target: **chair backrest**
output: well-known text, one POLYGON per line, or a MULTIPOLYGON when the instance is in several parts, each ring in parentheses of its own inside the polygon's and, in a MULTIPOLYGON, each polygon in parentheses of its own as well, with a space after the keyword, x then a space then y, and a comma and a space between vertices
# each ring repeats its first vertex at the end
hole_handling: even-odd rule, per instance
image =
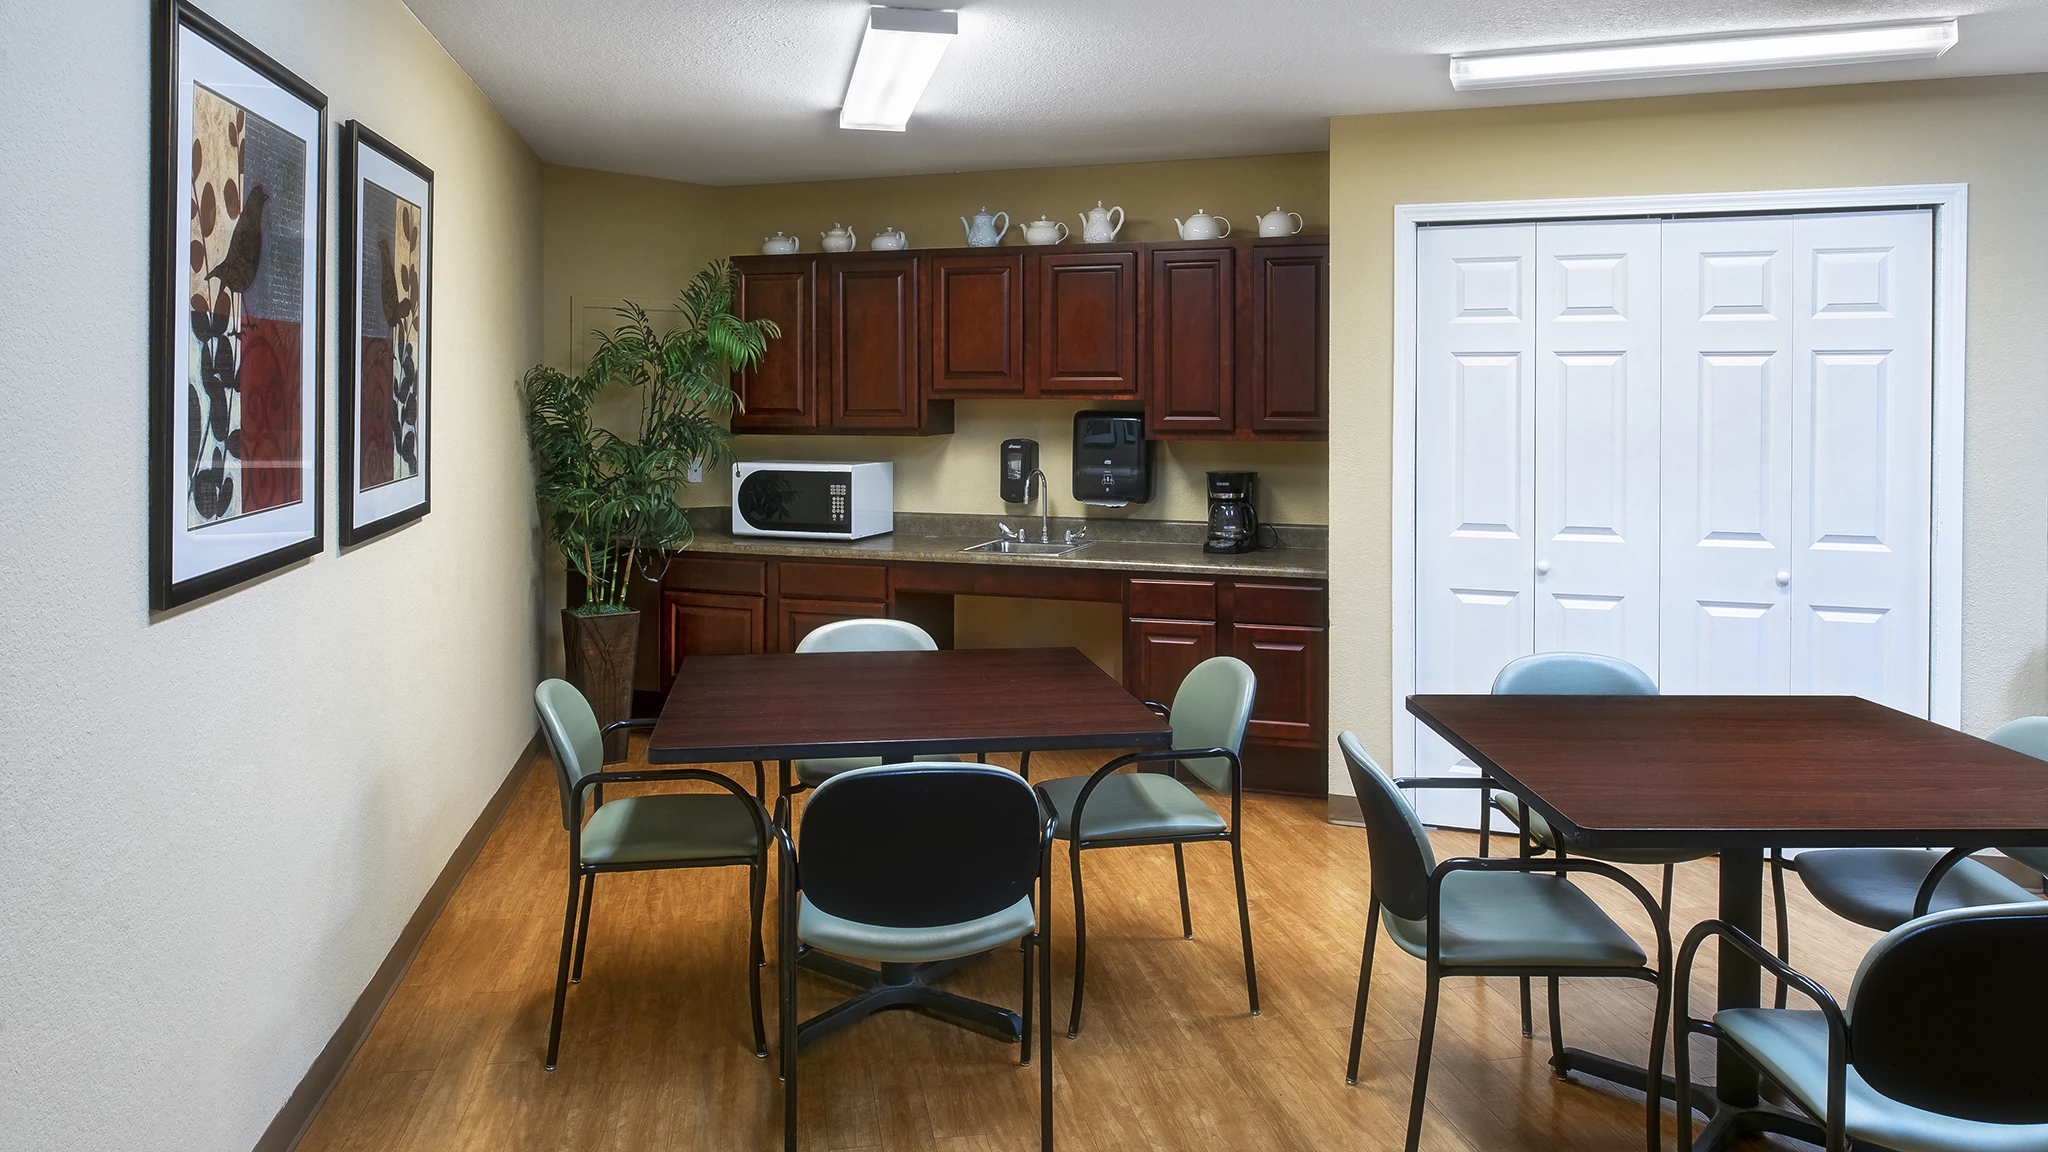
POLYGON ((2039 759, 2048 760, 2048 716, 2030 716, 2016 719, 2003 724, 1988 737, 1991 742, 2039 759))
MULTIPOLYGON (((1183 680, 1170 707, 1173 747, 1187 749, 1218 747, 1240 752, 1256 696, 1256 678, 1249 665, 1233 657, 1213 657, 1197 665, 1183 680)), ((1202 760, 1182 760, 1181 764, 1218 792, 1232 788, 1230 762, 1219 757, 1202 760)))
POLYGON ((588 773, 601 771, 604 762, 602 733, 596 717, 584 696, 572 685, 560 679, 548 679, 538 685, 533 696, 556 769, 565 829, 573 827, 577 816, 573 806, 573 788, 588 773))
POLYGON ((1390 913, 1407 921, 1425 920, 1428 908, 1428 882, 1437 862, 1420 820, 1408 800, 1364 749, 1354 732, 1343 731, 1338 741, 1367 826, 1373 890, 1390 913))
POLYGON ((1033 787, 1016 774, 998 767, 969 764, 914 763, 875 766, 840 773, 816 787, 805 807, 799 830, 798 859, 803 891, 821 911, 855 922, 892 927, 929 927, 967 922, 1008 908, 1028 895, 1039 873, 1044 821, 1033 787))
POLYGON ((938 646, 930 635, 916 625, 905 621, 883 618, 860 618, 830 622, 806 634, 794 650, 799 653, 890 651, 936 651, 938 646))
POLYGON ((1888 933, 1865 955, 1847 1000, 1852 1058, 1856 1069, 1875 1090, 1915 1108, 1983 1122, 2017 1124, 2048 1124, 2048 1091, 2042 1087, 2040 1045, 2048 1030, 2048 998, 2042 995, 2041 976, 2048 949, 2048 902, 1958 908, 1914 920, 1888 933))
POLYGON ((1550 652, 1521 657, 1507 664, 1495 678, 1492 694, 1579 695, 1658 695, 1658 689, 1654 681, 1639 668, 1625 660, 1590 653, 1550 652))

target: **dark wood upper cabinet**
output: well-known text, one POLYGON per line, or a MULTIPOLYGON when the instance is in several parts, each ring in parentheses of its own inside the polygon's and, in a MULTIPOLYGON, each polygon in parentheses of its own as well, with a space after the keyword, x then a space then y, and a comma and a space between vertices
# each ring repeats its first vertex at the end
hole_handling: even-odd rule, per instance
POLYGON ((817 260, 810 258, 737 258, 739 289, 734 311, 743 319, 770 319, 778 326, 780 337, 770 340, 765 354, 755 367, 737 374, 733 383, 744 409, 733 414, 733 431, 756 432, 814 429, 821 426, 824 414, 818 396, 815 345, 817 260))
POLYGON ((836 430, 915 430, 920 424, 918 290, 919 261, 914 257, 829 261, 825 262, 826 361, 823 375, 832 399, 831 423, 836 430))
POLYGON ((942 255, 929 258, 925 284, 928 297, 929 394, 942 397, 1016 397, 1026 395, 1025 348, 1025 255, 1017 253, 1004 255, 942 255))
POLYGON ((1250 249, 1250 331, 1249 428, 1255 432, 1328 433, 1328 374, 1329 250, 1327 246, 1256 246, 1250 249))
POLYGON ((1135 244, 1126 249, 1035 253, 1032 259, 1034 306, 1029 317, 1028 340, 1029 395, 1105 399, 1137 399, 1140 395, 1138 356, 1140 252, 1135 244))
POLYGON ((1230 433, 1236 428, 1236 249, 1225 247, 1157 249, 1150 253, 1149 309, 1148 424, 1154 434, 1179 432, 1230 433))

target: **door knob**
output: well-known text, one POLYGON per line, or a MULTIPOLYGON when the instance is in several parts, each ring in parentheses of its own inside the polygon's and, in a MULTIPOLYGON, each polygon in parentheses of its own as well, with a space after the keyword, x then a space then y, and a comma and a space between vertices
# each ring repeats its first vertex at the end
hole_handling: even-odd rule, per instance
POLYGON ((1780 570, 1775 573, 1775 582, 1780 587, 1785 587, 1789 585, 1791 579, 1791 575, 1788 571, 1780 570))
POLYGON ((1550 563, 1546 560, 1538 560, 1535 566, 1536 573, 1539 575, 1547 575, 1551 568, 1550 563))

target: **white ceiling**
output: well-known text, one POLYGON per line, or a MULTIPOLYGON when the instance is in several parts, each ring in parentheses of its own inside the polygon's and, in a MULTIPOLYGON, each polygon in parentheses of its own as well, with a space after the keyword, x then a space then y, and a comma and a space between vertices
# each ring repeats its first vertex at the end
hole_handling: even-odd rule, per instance
MULTIPOLYGON (((1332 115, 1944 76, 2048 71, 2048 0, 1837 0, 1266 0, 959 0, 960 30, 905 134, 841 131, 835 120, 869 5, 853 0, 407 0, 418 16, 546 162, 716 184, 734 184, 1314 150, 1327 146, 1327 119, 1332 115), (1612 82, 1457 95, 1446 81, 1446 54, 1458 51, 1961 14, 1961 43, 1938 61, 1794 70, 1655 82, 1612 82)), ((897 0, 937 7, 942 0, 897 0)))

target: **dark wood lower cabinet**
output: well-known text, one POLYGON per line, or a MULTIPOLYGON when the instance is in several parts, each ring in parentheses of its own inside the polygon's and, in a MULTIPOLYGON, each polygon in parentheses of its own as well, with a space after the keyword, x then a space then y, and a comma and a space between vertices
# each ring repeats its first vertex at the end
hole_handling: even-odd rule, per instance
POLYGON ((1249 665, 1258 679, 1258 695, 1248 733, 1254 737, 1300 744, 1321 744, 1321 718, 1325 713, 1323 697, 1327 654, 1327 630, 1315 627, 1234 624, 1231 630, 1230 653, 1249 665))
POLYGON ((778 598, 778 651, 792 652, 810 632, 826 624, 847 619, 882 617, 888 615, 887 605, 879 602, 802 600, 778 598))
POLYGON ((664 590, 662 598, 662 682, 665 689, 677 664, 688 655, 748 654, 762 651, 765 639, 766 598, 756 595, 664 590))
POLYGON ((1172 620, 1135 618, 1129 620, 1127 627, 1125 680, 1128 685, 1142 687, 1139 698, 1171 705, 1173 692, 1194 667, 1217 654, 1216 624, 1208 621, 1172 620), (1166 688, 1163 695, 1151 694, 1158 688, 1166 688))

